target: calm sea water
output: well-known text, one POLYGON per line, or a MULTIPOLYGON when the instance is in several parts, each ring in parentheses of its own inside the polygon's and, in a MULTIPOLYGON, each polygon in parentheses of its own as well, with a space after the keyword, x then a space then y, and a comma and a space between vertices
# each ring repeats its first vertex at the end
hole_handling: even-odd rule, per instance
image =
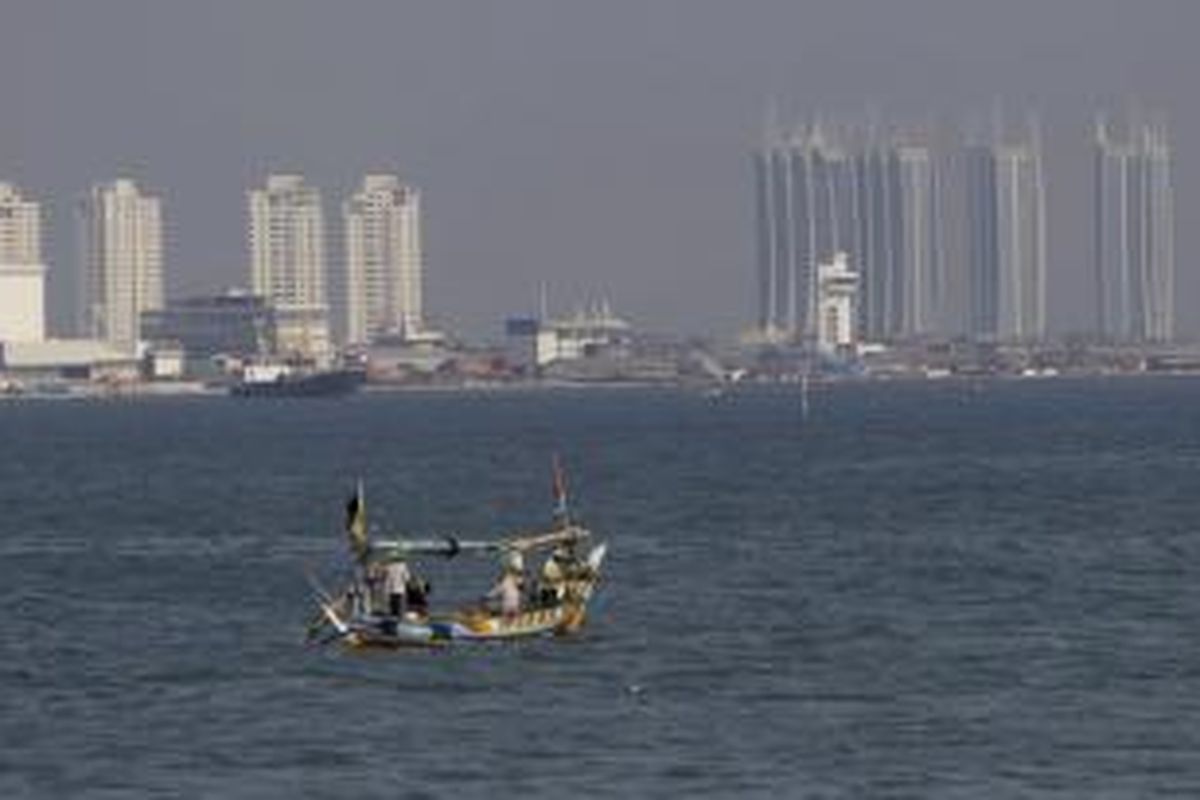
MULTIPOLYGON (((112 402, 4 403, 0 417, 0 797, 441 797, 445 796, 778 797, 1200 797, 1200 381, 1123 379, 1081 381, 844 385, 814 389, 807 423, 794 393, 761 391, 713 400, 682 392, 623 391, 365 396, 344 400, 238 402, 223 398, 112 402), (611 547, 607 573, 585 636, 470 649, 361 655, 304 646, 301 631, 310 611, 305 569, 333 580, 342 553, 341 506, 356 477, 364 477, 373 524, 385 532, 453 531, 476 536, 541 524, 550 515, 549 459, 557 451, 568 465, 575 509, 611 547)), ((492 564, 429 565, 436 598, 483 591, 492 564)))

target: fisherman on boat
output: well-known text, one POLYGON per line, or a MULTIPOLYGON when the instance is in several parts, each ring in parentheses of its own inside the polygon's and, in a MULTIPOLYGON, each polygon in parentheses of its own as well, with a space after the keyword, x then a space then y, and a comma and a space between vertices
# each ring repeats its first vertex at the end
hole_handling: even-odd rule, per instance
POLYGON ((562 600, 566 591, 566 586, 572 572, 574 564, 577 558, 570 543, 560 543, 546 559, 540 572, 539 581, 539 599, 542 605, 551 606, 559 604, 562 600))
POLYGON ((518 550, 507 551, 503 559, 501 577, 485 597, 486 600, 496 602, 502 615, 506 617, 513 617, 520 613, 522 592, 524 580, 524 558, 518 550))
POLYGON ((428 580, 412 573, 405 586, 405 601, 406 615, 415 619, 423 619, 428 617, 428 596, 431 590, 431 586, 428 580))
POLYGON ((414 578, 405 561, 401 559, 396 559, 388 563, 385 568, 384 584, 388 600, 388 609, 390 614, 395 617, 400 617, 407 591, 407 587, 414 578))

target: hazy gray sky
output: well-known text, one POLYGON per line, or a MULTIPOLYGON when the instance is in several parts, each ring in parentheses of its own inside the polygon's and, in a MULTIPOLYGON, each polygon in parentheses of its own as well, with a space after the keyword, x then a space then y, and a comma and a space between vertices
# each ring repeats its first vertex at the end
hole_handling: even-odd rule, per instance
MULTIPOLYGON (((331 230, 340 230, 338 203, 366 170, 397 171, 424 189, 430 311, 475 335, 496 332, 505 314, 529 309, 536 281, 547 280, 556 305, 605 294, 618 310, 648 328, 729 334, 753 319, 752 191, 748 152, 758 140, 768 96, 794 114, 852 114, 870 106, 903 119, 935 118, 951 131, 1001 98, 1010 109, 1036 108, 1043 119, 1049 200, 1052 328, 1076 329, 1089 321, 1089 120, 1100 108, 1122 108, 1131 97, 1169 115, 1175 148, 1180 323, 1186 334, 1200 332, 1200 315, 1190 303, 1200 286, 1191 257, 1198 239, 1192 213, 1198 185, 1197 33, 1200 3, 1193 0, 660 0, 503 0, 403 2, 399 0, 3 0, 0 16, 0 180, 14 180, 50 206, 48 247, 55 315, 64 318, 76 269, 71 200, 91 183, 125 173, 163 195, 168 228, 167 281, 172 294, 246 283, 245 191, 272 170, 300 170, 324 191, 331 230)), ((340 241, 332 239, 330 261, 340 259, 340 241)))

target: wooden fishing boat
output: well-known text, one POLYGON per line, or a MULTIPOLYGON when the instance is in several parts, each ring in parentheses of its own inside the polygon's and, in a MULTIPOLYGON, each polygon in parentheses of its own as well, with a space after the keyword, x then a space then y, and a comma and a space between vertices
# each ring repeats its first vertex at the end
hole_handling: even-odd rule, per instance
POLYGON ((395 615, 382 611, 353 611, 351 602, 332 603, 321 600, 322 613, 342 643, 352 647, 387 647, 434 646, 458 642, 500 641, 551 635, 567 635, 580 631, 586 620, 588 603, 598 580, 600 567, 606 552, 606 545, 602 544, 591 549, 583 563, 589 572, 588 577, 570 582, 561 600, 543 603, 533 602, 515 614, 508 614, 483 605, 471 606, 442 613, 419 614, 411 612, 395 615))
POLYGON ((371 540, 367 532, 362 484, 347 506, 347 530, 354 559, 354 575, 344 590, 335 596, 323 590, 310 576, 319 612, 309 627, 309 639, 324 642, 336 641, 350 647, 434 647, 457 643, 491 642, 577 633, 586 623, 588 605, 596 589, 607 550, 606 543, 593 544, 590 530, 570 520, 566 512, 565 488, 556 466, 555 491, 558 502, 553 526, 544 532, 491 540, 465 540, 452 536, 421 540, 409 539, 371 540), (492 555, 509 563, 542 553, 554 561, 556 581, 528 582, 517 607, 502 608, 487 601, 443 611, 427 609, 424 603, 407 603, 403 610, 388 606, 379 596, 378 581, 370 579, 392 564, 414 562, 424 558, 453 558, 463 555, 492 555))

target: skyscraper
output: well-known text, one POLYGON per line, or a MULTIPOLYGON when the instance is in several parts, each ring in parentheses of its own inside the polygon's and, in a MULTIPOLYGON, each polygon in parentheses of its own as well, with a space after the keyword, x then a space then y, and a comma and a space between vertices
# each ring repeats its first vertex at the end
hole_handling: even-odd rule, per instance
POLYGON ((759 294, 758 328, 763 335, 772 339, 810 338, 816 334, 817 263, 832 260, 837 252, 849 253, 853 269, 855 235, 854 164, 847 152, 827 137, 819 124, 789 135, 769 129, 763 147, 755 153, 759 294))
POLYGON ((163 251, 161 206, 158 198, 141 194, 133 180, 118 179, 111 183, 96 185, 77 207, 83 261, 80 316, 84 334, 127 350, 135 347, 140 337, 140 316, 142 311, 160 309, 163 305, 163 251))
POLYGON ((795 256, 786 233, 791 227, 791 214, 786 199, 790 194, 787 182, 787 162, 791 156, 773 132, 769 130, 765 144, 753 154, 756 208, 756 241, 759 291, 758 302, 757 329, 766 338, 772 339, 783 335, 788 325, 784 310, 787 306, 782 296, 790 293, 795 256))
POLYGON ((904 277, 901 293, 902 311, 899 331, 902 337, 945 333, 947 320, 946 310, 947 296, 942 237, 940 177, 929 147, 910 145, 894 149, 902 214, 900 226, 900 256, 904 277))
POLYGON ((1172 339, 1174 315, 1174 273, 1173 200, 1170 169, 1170 150, 1165 127, 1131 120, 1124 142, 1113 139, 1106 123, 1100 119, 1095 130, 1093 243, 1097 286, 1097 321, 1100 338, 1114 342, 1163 342, 1172 339))
POLYGON ((857 235, 852 253, 864 281, 860 311, 860 330, 865 339, 887 341, 938 332, 941 326, 944 289, 942 277, 937 173, 929 149, 923 146, 872 142, 855 154, 857 235))
POLYGON ((39 203, 23 198, 15 186, 0 182, 0 341, 39 341, 44 338, 44 298, 45 270, 41 254, 41 217, 39 203))
POLYGON ((940 182, 936 163, 928 146, 872 135, 856 141, 844 131, 832 135, 821 123, 786 135, 770 125, 764 145, 755 155, 759 296, 758 329, 769 339, 811 338, 816 332, 816 265, 843 253, 862 281, 856 326, 861 337, 881 342, 941 332, 945 322, 946 287, 943 274, 939 196, 940 182))
POLYGON ((251 190, 248 195, 250 216, 248 237, 251 260, 251 287, 254 294, 267 298, 276 311, 276 346, 282 355, 325 360, 331 353, 326 281, 323 216, 320 196, 317 189, 305 185, 301 175, 269 175, 265 189, 251 190))
POLYGON ((346 273, 345 298, 346 342, 362 345, 382 335, 393 335, 412 340, 422 332, 422 306, 423 272, 420 225, 420 195, 416 188, 402 184, 395 175, 366 175, 360 190, 344 204, 346 273))
POLYGON ((1014 144, 1001 143, 998 137, 991 143, 971 143, 966 150, 968 275, 970 288, 969 331, 975 339, 989 341, 1033 341, 1043 338, 1046 330, 1045 205, 1040 146, 1032 129, 1026 142, 1014 144))

